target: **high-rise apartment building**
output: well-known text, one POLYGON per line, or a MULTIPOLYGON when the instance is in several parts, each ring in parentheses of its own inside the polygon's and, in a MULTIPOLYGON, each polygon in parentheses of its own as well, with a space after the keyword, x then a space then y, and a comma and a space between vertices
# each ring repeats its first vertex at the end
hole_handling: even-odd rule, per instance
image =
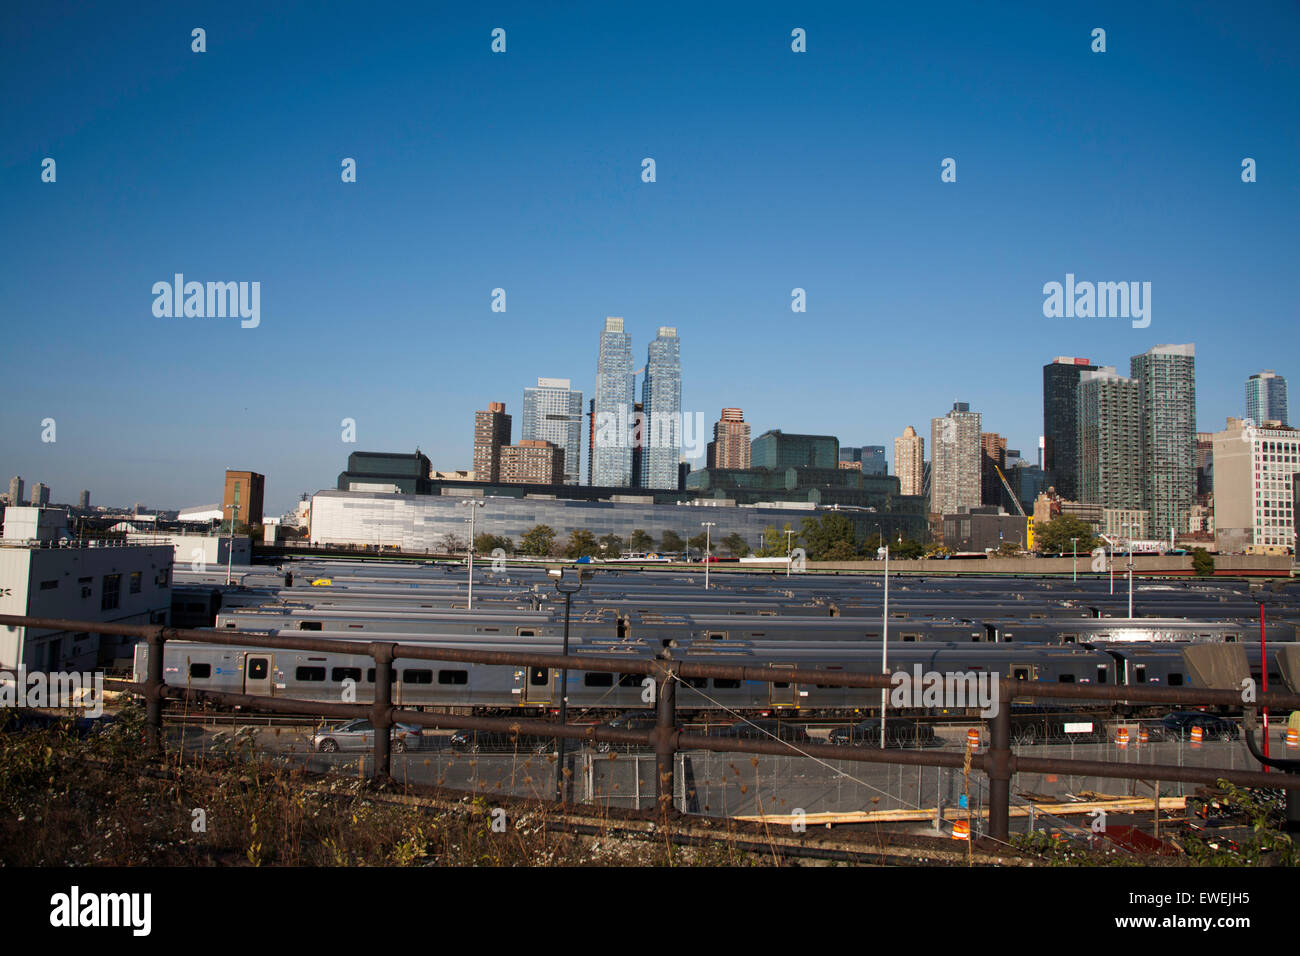
POLYGON ((223 497, 223 520, 229 520, 232 514, 232 506, 236 506, 234 523, 252 526, 263 522, 264 476, 250 471, 240 471, 226 470, 225 475, 223 497))
POLYGON ((1078 430, 1077 387, 1082 373, 1098 369, 1088 359, 1062 356, 1043 367, 1043 407, 1044 411, 1043 460, 1042 465, 1049 481, 1063 498, 1071 500, 1078 498, 1077 477, 1078 459, 1076 446, 1078 430))
POLYGON ((30 503, 32 507, 37 507, 48 506, 50 499, 50 495, 48 486, 41 482, 37 482, 32 486, 31 493, 31 499, 30 503))
POLYGON ((10 480, 8 490, 8 504, 15 507, 23 505, 24 485, 24 479, 20 476, 13 476, 10 480))
POLYGON ((624 320, 620 317, 607 317, 601 337, 596 379, 594 414, 594 433, 591 452, 591 484, 610 487, 629 487, 632 482, 632 447, 629 429, 632 420, 634 403, 633 366, 630 336, 624 332, 624 320))
POLYGON ((512 431, 512 417, 505 412, 505 403, 491 401, 487 410, 476 411, 473 462, 475 480, 496 482, 500 480, 500 460, 501 448, 511 443, 512 431))
POLYGON ((564 483, 577 485, 581 480, 582 411, 582 392, 571 389, 570 379, 538 378, 536 387, 526 387, 524 392, 521 439, 532 441, 547 441, 561 449, 564 454, 564 483))
POLYGON ((914 496, 925 494, 924 475, 925 470, 924 451, 924 438, 916 433, 915 427, 908 425, 902 435, 894 439, 894 471, 900 482, 900 494, 914 496))
POLYGON ((931 513, 945 515, 981 506, 981 414, 970 412, 968 403, 954 403, 953 409, 944 417, 932 419, 931 452, 931 513))
POLYGON ((1084 503, 1099 504, 1105 509, 1135 511, 1142 510, 1145 492, 1142 469, 1142 410, 1140 385, 1136 380, 1119 376, 1113 366, 1082 372, 1078 388, 1078 475, 1077 500, 1084 503))
POLYGON ((1192 344, 1156 345, 1145 353, 1132 357, 1130 377, 1137 380, 1141 391, 1142 413, 1142 468, 1145 486, 1143 507, 1150 512, 1152 537, 1167 539, 1171 533, 1187 533, 1190 511, 1196 496, 1195 415, 1196 404, 1194 363, 1195 350, 1192 344))
POLYGON ((1210 503, 1208 499, 1212 497, 1213 491, 1213 433, 1202 433, 1198 432, 1196 436, 1197 497, 1198 504, 1205 505, 1210 503))
POLYGON ((723 408, 718 422, 713 426, 713 440, 708 443, 706 451, 706 466, 710 469, 749 469, 751 460, 750 435, 750 425, 744 421, 742 408, 723 408))
POLYGON ((675 489, 678 485, 678 465, 680 460, 682 440, 680 344, 675 327, 660 327, 656 338, 649 343, 643 386, 644 417, 642 425, 641 488, 675 489))
POLYGON ((90 506, 90 493, 87 489, 80 492, 78 506, 80 510, 89 510, 90 506))
POLYGON ((564 450, 555 444, 544 440, 523 439, 516 445, 505 445, 500 450, 500 482, 504 484, 516 483, 525 484, 567 484, 564 466, 564 450))
POLYGON ((981 497, 983 505, 1005 507, 1010 511, 1014 511, 1014 503, 1008 500, 1006 492, 995 468, 1001 470, 1005 476, 1007 469, 1007 439, 999 434, 982 432, 980 436, 981 448, 981 497))
POLYGON ((1288 426, 1288 399, 1286 379, 1269 369, 1250 376, 1246 383, 1246 417, 1258 425, 1262 425, 1266 422, 1278 422, 1284 427, 1288 426))
POLYGON ((1283 551, 1294 544, 1296 529, 1295 475, 1300 474, 1300 431, 1288 428, 1261 428, 1252 426, 1237 418, 1228 418, 1225 429, 1214 434, 1214 519, 1217 547, 1222 552, 1245 551, 1283 551))

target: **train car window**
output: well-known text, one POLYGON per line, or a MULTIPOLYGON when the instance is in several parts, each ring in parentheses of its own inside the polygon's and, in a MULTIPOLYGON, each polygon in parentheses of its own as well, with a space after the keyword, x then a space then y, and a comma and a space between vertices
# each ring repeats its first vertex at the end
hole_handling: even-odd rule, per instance
POLYGON ((326 677, 326 669, 323 667, 307 667, 305 666, 296 668, 296 680, 303 682, 308 682, 325 681, 326 677))
POLYGON ((1140 664, 1135 666, 1134 671, 1136 683, 1145 683, 1147 680, 1146 665, 1140 664))
POLYGON ((1013 667, 1012 672, 1013 679, 1018 680, 1023 680, 1028 681, 1030 678, 1030 670, 1026 667, 1013 667))
POLYGON ((1183 674, 1172 672, 1168 674, 1167 681, 1167 686, 1182 686, 1184 682, 1183 674))
POLYGON ((735 689, 740 687, 740 681, 737 679, 726 679, 716 678, 712 680, 714 689, 735 689))
POLYGON ((316 621, 300 621, 298 629, 305 631, 322 631, 322 622, 316 621))
POLYGON ((696 688, 706 688, 708 683, 707 678, 685 677, 687 678, 681 678, 682 682, 691 687, 696 688))
POLYGON ((605 672, 587 672, 584 677, 584 686, 591 687, 613 687, 613 674, 605 672))
POLYGON ((431 669, 407 669, 402 672, 401 679, 403 683, 410 684, 432 684, 433 680, 433 673, 431 669))
POLYGON ((618 682, 620 687, 640 687, 643 679, 643 675, 637 674, 620 674, 618 682))
POLYGON ((1224 638, 1224 643, 1236 643, 1238 640, 1238 636, 1235 634, 1227 634, 1224 638))
POLYGON ((236 629, 236 623, 228 621, 225 625, 225 628, 230 629, 236 629))
POLYGON ((479 628, 475 629, 481 633, 498 633, 500 629, 496 627, 481 627, 479 628))
POLYGON ((1063 683, 1075 683, 1075 675, 1067 673, 1063 673, 1058 676, 1058 682, 1063 683))
POLYGON ((1061 641, 1065 644, 1072 644, 1077 643, 1078 638, 1078 634, 1064 634, 1061 641))
POLYGON ((790 687, 789 682, 772 682, 773 688, 778 689, 786 689, 790 687))
POLYGON ((918 640, 919 635, 915 633, 904 633, 902 636, 902 642, 914 642, 918 640))
POLYGON ((544 686, 547 682, 547 670, 544 668, 530 668, 529 677, 529 683, 534 686, 544 686))
POLYGON ((334 682, 340 682, 349 679, 359 683, 361 679, 361 669, 358 667, 334 667, 331 672, 331 680, 334 682))
POLYGON ((1108 670, 1107 666, 1103 665, 1099 665, 1097 668, 1097 674, 1096 683, 1101 684, 1107 683, 1108 678, 1107 674, 1108 670))
MULTIPOLYGON (((372 667, 367 670, 366 677, 366 683, 375 683, 376 669, 372 667)), ((390 670, 390 684, 397 682, 397 675, 395 670, 390 670)))
POLYGON ((439 670, 438 675, 438 683, 441 685, 466 685, 468 682, 468 674, 467 670, 439 670))
POLYGON ((261 680, 267 677, 269 666, 269 661, 265 658, 250 658, 248 662, 247 677, 252 680, 261 680))
POLYGON ((537 636, 535 630, 530 628, 521 628, 517 630, 518 636, 529 637, 537 636))
POLYGON ((192 679, 206 679, 211 677, 211 665, 208 663, 191 663, 189 667, 189 677, 192 679))
POLYGON ((727 639, 727 632, 723 631, 710 631, 705 633, 706 639, 713 640, 723 640, 727 639))

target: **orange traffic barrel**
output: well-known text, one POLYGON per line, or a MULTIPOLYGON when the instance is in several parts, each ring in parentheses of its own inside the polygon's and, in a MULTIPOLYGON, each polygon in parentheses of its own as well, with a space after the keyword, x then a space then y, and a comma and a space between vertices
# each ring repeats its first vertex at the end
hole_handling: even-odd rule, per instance
POLYGON ((1129 731, 1127 727, 1121 727, 1117 729, 1116 739, 1116 743, 1120 749, 1128 748, 1129 740, 1129 731))
POLYGON ((1197 725, 1192 728, 1191 733, 1191 742, 1193 746, 1199 746, 1203 739, 1203 732, 1201 726, 1197 725))
POLYGON ((969 841, 970 837, 970 826, 968 821, 959 821, 954 822, 952 837, 956 840, 969 841))
POLYGON ((972 750, 978 749, 980 745, 980 735, 978 730, 974 728, 968 729, 967 740, 968 748, 972 750))
POLYGON ((1300 731, 1294 728, 1290 728, 1286 731, 1285 744, 1287 748, 1295 748, 1300 747, 1300 731))
POLYGON ((1139 745, 1149 743, 1149 733, 1147 728, 1143 727, 1139 729, 1138 741, 1139 745))

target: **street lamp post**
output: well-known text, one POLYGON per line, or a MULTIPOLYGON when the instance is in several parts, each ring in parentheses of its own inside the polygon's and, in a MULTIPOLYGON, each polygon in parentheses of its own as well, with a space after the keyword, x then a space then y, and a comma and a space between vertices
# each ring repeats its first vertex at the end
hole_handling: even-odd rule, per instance
POLYGON ((787 535, 787 578, 790 577, 792 558, 792 536, 794 533, 792 529, 788 528, 784 530, 787 535))
MULTIPOLYGON (((882 623, 882 674, 888 675, 888 610, 889 580, 888 576, 889 564, 889 549, 887 544, 883 546, 884 552, 884 589, 882 623)), ((881 687, 880 745, 883 750, 886 746, 886 720, 887 688, 881 687)))
MULTIPOLYGON (((557 591, 565 595, 565 617, 563 637, 563 654, 567 657, 569 650, 570 617, 572 596, 582 589, 582 571, 578 569, 576 582, 565 579, 563 569, 552 569, 547 573, 556 578, 555 585, 557 591)), ((568 789, 563 774, 566 758, 566 739, 562 735, 558 740, 556 788, 556 797, 563 803, 567 802, 568 789)), ((560 704, 559 721, 561 725, 566 724, 567 714, 567 668, 561 671, 560 704)))
POLYGON ((710 536, 711 528, 717 523, 705 521, 700 524, 706 528, 706 546, 704 558, 705 568, 705 589, 709 590, 709 568, 711 555, 710 536))
POLYGON ((482 508, 486 504, 481 501, 466 500, 460 503, 470 508, 469 516, 470 528, 468 552, 468 585, 467 610, 472 610, 473 568, 474 546, 474 529, 475 507, 482 508))
POLYGON ((1077 537, 1072 537, 1073 578, 1073 582, 1077 584, 1077 537))
POLYGON ((226 507, 232 511, 229 545, 228 550, 228 563, 226 583, 228 587, 231 583, 232 567, 234 538, 235 534, 234 529, 239 508, 238 504, 233 504, 226 507))

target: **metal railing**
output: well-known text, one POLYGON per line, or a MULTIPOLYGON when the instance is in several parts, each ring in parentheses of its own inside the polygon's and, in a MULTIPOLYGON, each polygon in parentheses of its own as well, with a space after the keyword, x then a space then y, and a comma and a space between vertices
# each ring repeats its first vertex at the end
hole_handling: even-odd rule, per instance
MULTIPOLYGON (((375 728, 373 777, 391 780, 391 728, 398 722, 436 729, 497 731, 525 735, 644 746, 655 751, 655 798, 660 814, 674 814, 675 756, 681 750, 810 757, 824 760, 960 768, 967 764, 988 776, 989 837, 1005 843, 1009 834, 1010 782, 1016 772, 1061 774, 1216 785, 1221 778, 1246 787, 1300 791, 1300 774, 1093 760, 1025 757, 1012 753, 1010 699, 1022 697, 1158 704, 1200 704, 1241 708, 1240 691, 1185 687, 1100 686, 1000 680, 1001 706, 991 721, 991 746, 983 753, 960 754, 800 742, 797 746, 780 740, 722 738, 683 732, 677 718, 677 686, 688 677, 879 689, 892 687, 891 675, 760 665, 713 664, 669 659, 643 660, 603 656, 483 650, 258 634, 233 630, 196 630, 7 615, 0 615, 0 625, 84 632, 143 638, 149 646, 146 682, 125 685, 144 696, 146 704, 146 746, 151 754, 161 755, 164 701, 213 702, 264 712, 302 714, 330 718, 369 717, 375 728), (392 701, 393 661, 398 658, 521 667, 642 674, 656 679, 656 727, 651 731, 633 731, 528 718, 506 718, 432 713, 395 706, 392 701), (167 684, 164 679, 164 648, 169 639, 209 644, 371 656, 375 666, 373 703, 337 703, 206 690, 167 684)), ((1260 693, 1251 707, 1300 710, 1300 694, 1260 693)), ((557 783, 557 799, 564 800, 565 788, 557 783)))

